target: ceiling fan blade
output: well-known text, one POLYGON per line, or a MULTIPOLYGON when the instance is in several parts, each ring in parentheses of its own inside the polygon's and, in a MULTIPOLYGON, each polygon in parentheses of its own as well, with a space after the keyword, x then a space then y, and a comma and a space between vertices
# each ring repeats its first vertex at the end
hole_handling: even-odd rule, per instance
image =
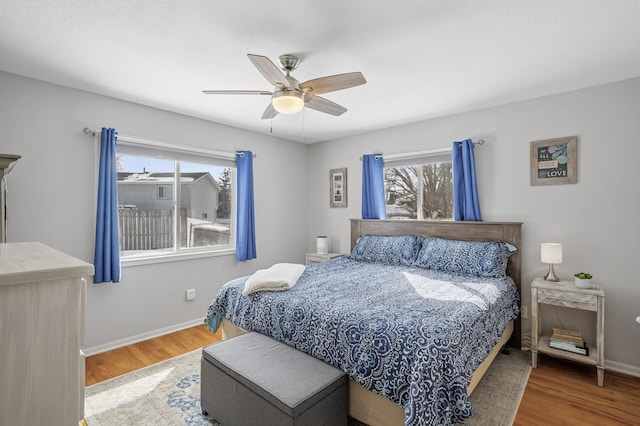
POLYGON ((272 92, 268 91, 246 90, 203 90, 202 92, 205 94, 211 94, 232 95, 272 95, 272 92))
POLYGON ((348 73, 328 76, 306 81, 307 82, 300 83, 299 87, 303 90, 307 89, 311 89, 310 93, 314 95, 336 91, 364 84, 367 82, 361 72, 352 72, 348 73))
POLYGON ((335 116, 339 116, 348 110, 347 109, 338 104, 321 97, 317 96, 305 95, 305 106, 309 108, 335 116))
POLYGON ((272 85, 285 88, 291 88, 291 85, 282 72, 268 57, 251 54, 247 54, 247 56, 252 63, 258 70, 272 85))
POLYGON ((264 112, 261 118, 262 119, 271 119, 278 115, 278 111, 274 108, 271 102, 270 102, 264 112))

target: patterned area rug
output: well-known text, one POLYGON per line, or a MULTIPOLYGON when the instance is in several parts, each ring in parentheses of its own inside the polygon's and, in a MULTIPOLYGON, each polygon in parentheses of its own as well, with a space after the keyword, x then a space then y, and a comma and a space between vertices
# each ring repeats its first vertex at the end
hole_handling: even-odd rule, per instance
MULTIPOLYGON (((217 425, 216 422, 202 415, 200 407, 200 367, 201 349, 115 378, 86 388, 85 395, 85 418, 88 426, 161 425, 217 425)), ((471 396, 472 404, 475 413, 474 418, 466 421, 464 425, 511 425, 513 421, 531 370, 529 353, 512 349, 510 355, 500 354, 471 396)), ((351 419, 350 425, 362 425, 351 419)))
POLYGON ((181 356, 87 387, 85 391, 85 419, 88 426, 161 425, 217 425, 202 415, 200 405, 200 368, 201 350, 197 350, 181 356))
POLYGON ((473 392, 470 397, 474 413, 473 417, 465 421, 465 426, 509 426, 513 423, 531 371, 531 352, 511 349, 509 355, 499 354, 473 392))

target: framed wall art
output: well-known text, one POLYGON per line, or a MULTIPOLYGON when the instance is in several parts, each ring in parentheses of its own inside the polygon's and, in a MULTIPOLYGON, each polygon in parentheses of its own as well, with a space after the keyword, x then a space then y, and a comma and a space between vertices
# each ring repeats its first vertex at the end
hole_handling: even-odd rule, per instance
POLYGON ((347 207, 347 168, 330 169, 330 207, 335 208, 342 208, 347 207))
POLYGON ((542 185, 569 184, 577 182, 577 136, 566 137, 530 142, 530 182, 531 186, 542 185))

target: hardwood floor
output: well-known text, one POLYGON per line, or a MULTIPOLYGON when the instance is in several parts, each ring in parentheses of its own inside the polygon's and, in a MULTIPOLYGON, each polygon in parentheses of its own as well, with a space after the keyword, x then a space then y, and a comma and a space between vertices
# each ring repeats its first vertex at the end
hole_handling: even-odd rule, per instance
POLYGON ((88 386, 165 360, 203 347, 221 340, 221 333, 220 329, 215 335, 210 332, 205 324, 197 326, 106 352, 87 357, 85 365, 85 385, 88 386))
MULTIPOLYGON (((533 369, 514 422, 515 426, 537 426, 574 425, 587 426, 640 425, 640 378, 623 375, 609 371, 605 371, 605 387, 598 387, 595 368, 553 358, 541 354, 538 358, 538 368, 533 369)), ((204 324, 198 326, 86 358, 86 386, 198 349, 222 339, 220 332, 213 336, 204 324)))
POLYGON ((540 354, 538 358, 538 368, 532 370, 514 422, 514 426, 543 425, 547 426, 564 425, 597 426, 630 425, 640 425, 640 378, 625 375, 605 370, 604 387, 597 386, 596 367, 573 363, 540 354))

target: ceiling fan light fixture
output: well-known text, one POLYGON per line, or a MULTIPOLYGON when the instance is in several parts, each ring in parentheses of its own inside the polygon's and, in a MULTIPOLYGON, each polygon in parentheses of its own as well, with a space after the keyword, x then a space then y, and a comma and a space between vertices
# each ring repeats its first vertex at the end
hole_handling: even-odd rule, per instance
POLYGON ((282 91, 278 91, 273 94, 272 104, 275 110, 283 114, 294 114, 299 112, 303 109, 304 105, 303 95, 301 93, 294 91, 284 90, 282 91))
POLYGON ((296 78, 290 75, 291 71, 295 70, 300 62, 300 58, 292 54, 280 55, 279 60, 280 67, 274 64, 268 57, 254 54, 247 54, 248 58, 253 65, 272 86, 274 91, 254 90, 203 90, 204 94, 235 95, 267 95, 272 96, 262 115, 261 120, 272 119, 279 114, 295 114, 307 108, 335 116, 339 116, 346 112, 346 108, 318 95, 337 91, 361 85, 367 83, 361 72, 353 72, 333 75, 317 78, 300 83, 296 78))

